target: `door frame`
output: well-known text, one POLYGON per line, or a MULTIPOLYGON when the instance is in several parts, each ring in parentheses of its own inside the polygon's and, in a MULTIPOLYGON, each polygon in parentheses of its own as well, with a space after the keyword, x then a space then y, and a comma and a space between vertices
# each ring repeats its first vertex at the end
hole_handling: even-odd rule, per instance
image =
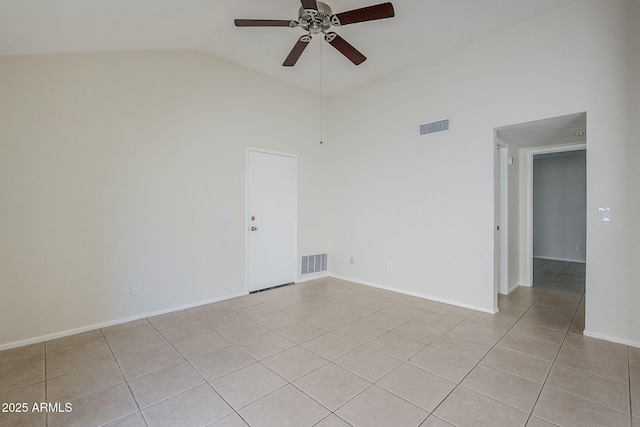
POLYGON ((493 271, 494 275, 494 290, 493 295, 494 313, 499 312, 498 294, 508 295, 509 250, 508 227, 509 229, 508 213, 508 170, 509 146, 497 138, 497 131, 494 137, 495 141, 494 148, 494 215, 493 236, 494 248, 493 255, 494 267, 493 271))
POLYGON ((527 149, 527 167, 526 190, 526 216, 525 269, 525 286, 533 287, 533 164, 534 156, 539 154, 556 153, 572 151, 587 150, 587 143, 581 143, 575 144, 527 149))
POLYGON ((245 194, 244 215, 245 219, 244 223, 245 229, 245 288, 247 293, 251 293, 250 286, 249 273, 250 267, 249 244, 251 221, 249 217, 249 153, 253 152, 257 153, 287 157, 293 159, 293 187, 294 191, 293 204, 294 215, 293 234, 293 250, 294 258, 292 264, 293 273, 292 276, 294 282, 298 281, 298 233, 298 188, 297 184, 298 168, 297 155, 291 153, 283 152, 260 148, 247 146, 245 149, 245 194))
POLYGON ((499 151, 499 197, 499 224, 500 228, 499 239, 500 243, 499 262, 499 285, 498 290, 500 294, 508 295, 509 291, 509 200, 508 193, 509 185, 508 174, 509 170, 508 166, 509 153, 507 145, 498 143, 497 147, 499 151))

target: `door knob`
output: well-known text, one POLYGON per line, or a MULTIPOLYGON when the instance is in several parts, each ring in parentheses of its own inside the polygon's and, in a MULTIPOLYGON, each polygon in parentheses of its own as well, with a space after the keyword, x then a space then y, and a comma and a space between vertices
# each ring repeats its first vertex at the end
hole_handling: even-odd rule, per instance
POLYGON ((256 231, 257 229, 257 227, 253 226, 249 229, 252 231, 256 231))

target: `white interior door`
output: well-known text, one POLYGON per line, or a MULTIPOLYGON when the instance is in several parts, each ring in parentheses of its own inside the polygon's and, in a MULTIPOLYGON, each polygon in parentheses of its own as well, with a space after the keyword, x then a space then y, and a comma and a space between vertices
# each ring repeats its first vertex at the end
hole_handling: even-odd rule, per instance
POLYGON ((251 149, 247 149, 247 279, 250 292, 293 282, 295 278, 296 251, 296 159, 294 155, 251 149))

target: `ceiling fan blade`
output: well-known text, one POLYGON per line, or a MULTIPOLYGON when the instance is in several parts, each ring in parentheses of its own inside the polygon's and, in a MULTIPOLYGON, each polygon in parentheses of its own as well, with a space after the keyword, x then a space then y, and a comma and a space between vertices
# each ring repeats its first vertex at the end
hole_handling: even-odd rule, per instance
POLYGON ((301 0, 301 2, 303 9, 308 10, 313 10, 317 11, 318 9, 317 1, 315 0, 301 0))
POLYGON ((390 18, 395 16, 393 5, 389 2, 376 5, 353 10, 333 15, 331 20, 333 25, 345 25, 362 22, 381 19, 390 18))
POLYGON ((308 45, 312 38, 311 35, 303 35, 294 46, 290 53, 283 63, 283 66, 288 67, 294 66, 308 45))
POLYGON ((356 65, 359 65, 367 59, 364 55, 351 45, 345 40, 337 34, 333 32, 330 32, 325 35, 325 40, 340 52, 348 59, 356 65))
POLYGON ((235 19, 234 22, 236 27, 295 27, 299 25, 296 21, 286 20, 271 20, 249 19, 235 19))

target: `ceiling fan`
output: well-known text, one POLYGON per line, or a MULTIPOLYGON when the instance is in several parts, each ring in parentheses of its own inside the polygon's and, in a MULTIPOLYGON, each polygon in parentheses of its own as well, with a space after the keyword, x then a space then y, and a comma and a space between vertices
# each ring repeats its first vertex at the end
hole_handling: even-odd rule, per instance
POLYGON ((299 39, 282 65, 288 67, 294 66, 311 40, 313 35, 323 33, 326 41, 357 66, 367 59, 363 54, 336 33, 327 30, 332 26, 337 26, 394 17, 394 6, 389 2, 335 14, 327 4, 314 0, 301 0, 302 5, 298 13, 298 21, 288 20, 235 19, 234 22, 237 27, 285 27, 294 28, 299 27, 308 32, 299 39))

